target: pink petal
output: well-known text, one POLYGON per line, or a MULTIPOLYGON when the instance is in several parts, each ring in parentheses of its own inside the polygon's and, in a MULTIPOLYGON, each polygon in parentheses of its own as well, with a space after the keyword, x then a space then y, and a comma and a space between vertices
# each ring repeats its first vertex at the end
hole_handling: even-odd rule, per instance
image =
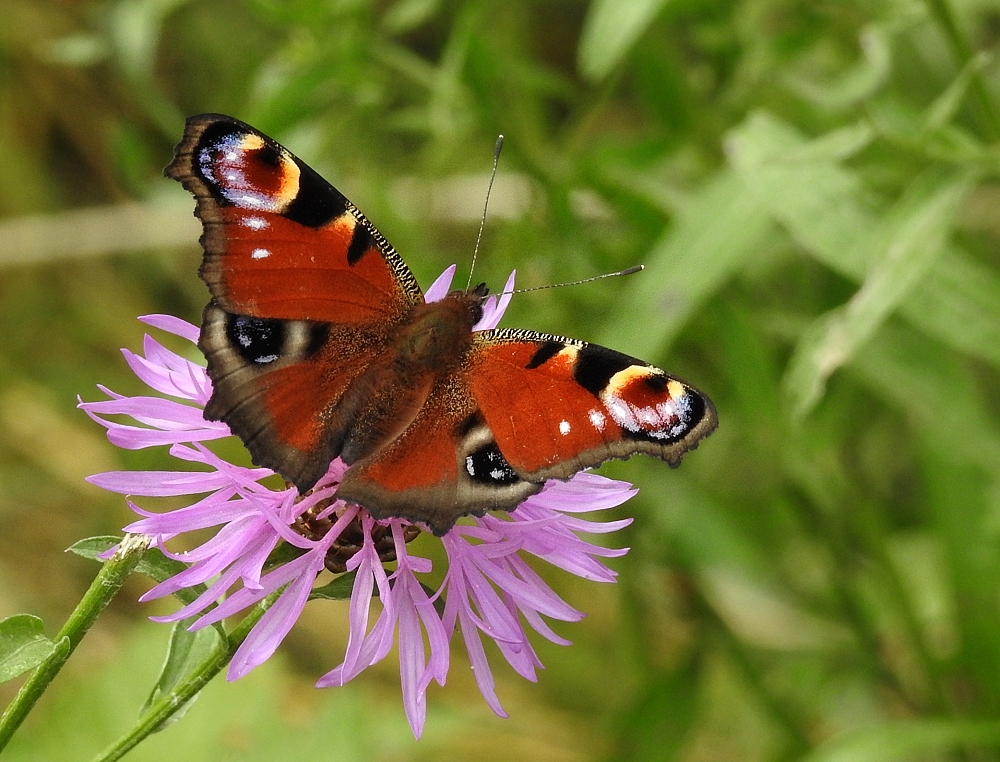
POLYGON ((138 320, 150 326, 181 337, 190 341, 195 344, 199 338, 200 329, 194 325, 174 316, 159 314, 152 314, 139 317, 138 320))
POLYGON ((237 650, 228 668, 227 677, 229 681, 236 680, 264 662, 273 654, 298 618, 308 599, 311 588, 316 576, 322 569, 322 555, 319 559, 319 568, 315 568, 315 558, 311 568, 305 570, 292 581, 254 627, 246 639, 237 650))
POLYGON ((512 298, 516 269, 509 276, 504 288, 499 297, 491 296, 483 306, 483 315, 473 329, 477 331, 493 329, 499 324, 512 298))
POLYGON ((153 471, 140 472, 122 471, 113 471, 86 477, 86 481, 109 491, 130 495, 159 496, 173 496, 203 493, 218 489, 227 485, 229 481, 225 476, 216 472, 185 472, 153 471))
POLYGON ((428 303, 439 301, 445 297, 449 292, 453 278, 458 265, 452 264, 441 273, 441 274, 426 291, 424 295, 424 300, 428 303))

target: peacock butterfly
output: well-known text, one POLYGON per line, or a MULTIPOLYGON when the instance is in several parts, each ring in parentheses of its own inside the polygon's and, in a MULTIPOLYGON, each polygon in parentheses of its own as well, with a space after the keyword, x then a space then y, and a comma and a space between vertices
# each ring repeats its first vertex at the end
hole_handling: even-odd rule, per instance
POLYGON ((276 142, 238 119, 214 113, 188 118, 185 133, 166 172, 196 197, 196 215, 203 223, 201 276, 211 292, 198 339, 214 389, 205 411, 206 419, 224 421, 243 442, 258 465, 272 468, 304 493, 314 486, 337 456, 348 466, 335 495, 366 508, 375 518, 402 517, 444 535, 462 515, 513 509, 550 479, 567 479, 580 470, 639 453, 658 456, 673 466, 718 425, 712 402, 696 389, 633 357, 575 339, 515 329, 473 331, 488 296, 485 284, 428 303, 403 259, 365 216, 331 184, 276 142))

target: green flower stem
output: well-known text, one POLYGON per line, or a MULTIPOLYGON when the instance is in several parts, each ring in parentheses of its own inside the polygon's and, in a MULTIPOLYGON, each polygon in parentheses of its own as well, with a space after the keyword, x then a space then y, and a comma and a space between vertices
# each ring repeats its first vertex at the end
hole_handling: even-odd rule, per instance
MULTIPOLYGON (((960 68, 970 64, 975 56, 975 51, 956 21, 948 0, 926 0, 931 15, 943 30, 958 60, 960 68)), ((989 134, 987 139, 994 141, 1000 138, 1000 116, 997 111, 996 105, 990 95, 980 70, 976 69, 971 73, 970 88, 989 134)))
POLYGON ((160 729, 175 713, 182 710, 230 661, 251 630, 280 594, 280 590, 263 599, 226 637, 219 648, 192 671, 190 675, 173 690, 154 703, 129 732, 106 750, 94 758, 94 762, 112 762, 121 758, 148 736, 160 729))
POLYGON ((46 661, 41 664, 22 686, 17 695, 0 718, 0 750, 4 749, 13 735, 104 609, 122 586, 143 556, 152 539, 142 535, 126 535, 113 556, 104 565, 92 584, 55 639, 56 650, 46 661))

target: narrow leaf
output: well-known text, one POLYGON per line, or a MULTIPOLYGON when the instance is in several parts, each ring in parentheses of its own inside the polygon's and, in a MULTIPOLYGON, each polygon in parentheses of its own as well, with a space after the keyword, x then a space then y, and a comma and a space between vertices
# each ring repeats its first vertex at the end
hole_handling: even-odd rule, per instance
POLYGON ((584 76, 595 81, 604 78, 625 56, 668 0, 630 0, 626 3, 619 0, 593 0, 585 20, 578 53, 579 67, 584 76))
POLYGON ((85 558, 92 560, 103 561, 100 556, 108 551, 117 545, 122 541, 122 537, 112 535, 110 536, 96 536, 79 540, 67 549, 68 551, 85 558))
POLYGON ((967 63, 949 86, 931 105, 927 110, 925 117, 925 129, 932 130, 940 128, 951 121, 960 107, 973 80, 990 62, 991 56, 985 52, 980 52, 967 63))
POLYGON ((724 170, 713 178, 682 206, 676 223, 646 257, 646 272, 634 278, 629 297, 633 309, 618 311, 604 326, 598 342, 621 346, 625 336, 628 351, 641 357, 654 358, 677 335, 697 308, 726 282, 743 264, 757 259, 774 228, 766 209, 756 201, 733 171, 724 170), (652 315, 655 330, 636 325, 636 313, 652 315))
POLYGON ((955 453, 956 457, 975 464, 1000 477, 1000 433, 996 429, 987 401, 982 398, 979 381, 965 362, 937 342, 929 341, 922 335, 904 325, 890 323, 885 326, 857 353, 848 370, 859 377, 878 394, 895 405, 933 437, 940 448, 955 453), (948 425, 942 425, 942 411, 947 411, 948 425), (962 400, 962 404, 955 404, 955 400, 962 400))
POLYGON ((868 257, 874 262, 861 287, 845 306, 823 316, 801 339, 790 364, 784 385, 796 417, 806 415, 822 394, 828 377, 851 358, 923 277, 941 254, 959 205, 967 193, 971 179, 967 174, 944 177, 935 171, 917 178, 903 197, 874 232, 868 245, 868 257))
MULTIPOLYGON (((835 271, 858 282, 863 281, 872 265, 869 246, 878 224, 876 215, 867 200, 870 195, 855 175, 847 170, 836 158, 813 154, 807 159, 796 158, 808 143, 792 128, 766 113, 757 113, 732 132, 728 145, 730 160, 748 191, 807 253, 835 271)), ((900 311, 912 324, 955 347, 980 357, 1000 368, 1000 275, 970 257, 950 243, 930 267, 926 277, 901 302, 900 311)))
POLYGON ((0 683, 5 682, 36 667, 52 655, 56 649, 56 644, 44 636, 42 619, 26 614, 17 614, 0 621, 0 683))
POLYGON ((830 110, 840 110, 851 107, 875 94, 889 78, 892 64, 890 43, 886 32, 875 24, 866 27, 860 34, 861 59, 834 82, 820 84, 800 76, 785 76, 785 82, 793 91, 817 105, 830 110))
MULTIPOLYGON (((135 570, 158 582, 162 582, 188 568, 185 563, 167 557, 158 548, 150 547, 145 552, 135 570)), ((100 555, 108 551, 121 541, 121 537, 111 536, 97 536, 79 541, 70 547, 69 551, 86 558, 100 561, 100 555)), ((172 594, 184 604, 191 603, 208 588, 203 584, 196 584, 179 589, 172 594)), ((212 626, 222 635, 226 634, 220 622, 212 626)))
MULTIPOLYGON (((225 648, 225 642, 216 629, 207 626, 192 633, 188 629, 194 618, 174 623, 165 661, 156 683, 140 712, 139 717, 145 716, 148 711, 185 681, 210 658, 216 654, 221 655, 225 648)), ((182 717, 194 702, 198 694, 197 693, 153 732, 158 732, 182 717)))

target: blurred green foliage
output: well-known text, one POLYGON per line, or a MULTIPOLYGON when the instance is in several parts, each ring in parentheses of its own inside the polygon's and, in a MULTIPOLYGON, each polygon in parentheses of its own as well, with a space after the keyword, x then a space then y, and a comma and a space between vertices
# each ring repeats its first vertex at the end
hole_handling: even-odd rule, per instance
MULTIPOLYGON (((208 294, 195 274, 200 255, 186 193, 160 176, 189 113, 229 112, 275 136, 347 193, 396 245, 425 286, 448 263, 469 264, 479 203, 445 191, 470 174, 483 187, 496 133, 508 137, 500 177, 477 274, 496 287, 514 266, 522 286, 553 283, 644 262, 644 275, 517 297, 504 323, 596 340, 675 371, 712 395, 721 426, 676 472, 644 459, 604 468, 643 489, 625 509, 636 523, 610 541, 631 546, 616 587, 599 587, 553 575, 561 593, 592 616, 559 632, 577 641, 568 649, 538 644, 548 669, 530 686, 497 664, 499 692, 512 719, 494 718, 480 699, 458 650, 447 687, 430 691, 427 733, 419 744, 407 736, 391 660, 342 689, 319 692, 309 685, 343 656, 346 610, 340 602, 314 601, 277 659, 237 685, 214 684, 185 717, 135 751, 134 759, 255 759, 820 760, 1000 760, 1000 120, 998 0, 379 0, 89 0, 0 0, 0 584, 0 614, 37 613, 52 636, 95 573, 93 564, 61 552, 80 537, 116 531, 129 519, 123 501, 85 485, 84 475, 113 468, 165 467, 164 452, 116 452, 74 407, 77 393, 94 400, 97 382, 127 394, 139 391, 116 350, 142 344, 137 315, 161 311, 197 321, 208 294), (161 224, 130 225, 136 201, 161 224)), ((152 684, 169 632, 143 618, 162 609, 133 603, 146 583, 136 578, 89 637, 6 753, 11 760, 87 759, 128 728, 152 684)))

